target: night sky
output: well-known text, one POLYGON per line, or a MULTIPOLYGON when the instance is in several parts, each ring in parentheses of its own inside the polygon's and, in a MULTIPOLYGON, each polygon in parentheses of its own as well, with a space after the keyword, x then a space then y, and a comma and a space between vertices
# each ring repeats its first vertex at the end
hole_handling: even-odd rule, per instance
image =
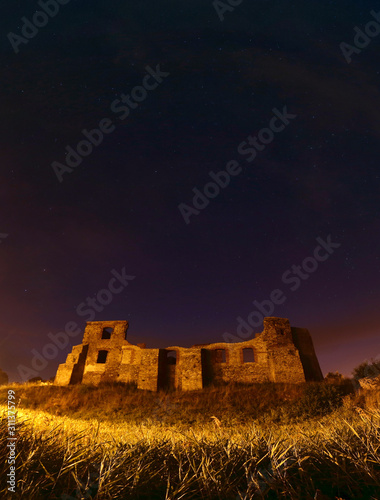
MULTIPOLYGON (((33 35, 33 26, 28 28, 29 39, 21 39, 24 22, 41 9, 36 1, 1 1, 1 73, 0 280, 1 306, 0 332, 1 366, 15 382, 21 380, 19 366, 32 368, 32 358, 72 321, 83 331, 87 320, 129 320, 129 340, 133 343, 146 342, 148 348, 224 341, 226 332, 237 338, 238 316, 244 320, 273 294, 283 299, 269 315, 289 318, 292 325, 310 329, 323 373, 337 370, 347 375, 362 361, 380 356, 379 227, 380 35, 360 42, 363 49, 354 48, 355 26, 363 30, 380 10, 380 3, 363 1, 244 1, 219 15, 211 0, 175 1, 69 1, 33 35), (74 149, 85 139, 83 130, 99 129, 100 123, 108 129, 101 143, 75 167, 67 167, 67 145, 74 149), (227 187, 210 188, 211 175, 234 167, 227 187), (318 250, 321 262, 311 259, 321 241, 334 243, 330 250, 318 250), (350 64, 341 49, 342 41, 354 47, 350 64), (250 137, 258 146, 255 154, 242 154, 250 137), (309 271, 295 278, 295 267, 304 265, 309 271), (106 305, 86 306, 87 300, 98 298, 106 305), (285 110, 292 118, 272 121, 285 110), (271 122, 278 131, 267 131, 271 122), (189 210, 186 224, 182 211, 189 210), (204 188, 213 198, 204 198, 204 188)), ((83 335, 78 334, 36 374, 50 378, 83 335)))

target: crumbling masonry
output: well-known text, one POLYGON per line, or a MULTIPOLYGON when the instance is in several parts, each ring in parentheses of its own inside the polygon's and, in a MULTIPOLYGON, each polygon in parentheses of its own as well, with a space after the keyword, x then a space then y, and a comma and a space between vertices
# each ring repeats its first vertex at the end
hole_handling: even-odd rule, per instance
POLYGON ((128 321, 103 321, 87 322, 82 345, 74 346, 65 363, 59 366, 55 379, 55 384, 62 385, 81 383, 97 383, 105 381, 135 382, 140 389, 155 391, 160 389, 197 390, 211 384, 234 382, 253 383, 270 381, 275 382, 298 383, 313 380, 322 380, 323 376, 314 349, 311 337, 307 329, 291 327, 288 320, 283 318, 270 317, 264 319, 264 330, 252 339, 237 343, 218 343, 195 345, 189 348, 174 346, 163 349, 145 348, 145 344, 132 345, 127 340, 128 321))

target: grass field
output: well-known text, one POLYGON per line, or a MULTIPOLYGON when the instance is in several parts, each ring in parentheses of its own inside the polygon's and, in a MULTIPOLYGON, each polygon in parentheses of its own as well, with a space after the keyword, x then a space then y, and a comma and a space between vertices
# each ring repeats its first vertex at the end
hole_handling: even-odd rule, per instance
MULTIPOLYGON (((0 491, 0 498, 45 499, 232 499, 304 499, 323 498, 353 500, 380 499, 380 394, 375 391, 353 395, 348 386, 328 384, 306 384, 302 386, 265 385, 211 388, 201 392, 152 394, 124 385, 58 387, 27 384, 13 387, 18 405, 16 454, 16 493, 8 496, 6 480, 9 465, 3 460, 0 491)), ((0 434, 1 455, 6 458, 8 434, 6 408, 3 404, 0 434)), ((8 386, 0 388, 1 401, 6 401, 8 386)))

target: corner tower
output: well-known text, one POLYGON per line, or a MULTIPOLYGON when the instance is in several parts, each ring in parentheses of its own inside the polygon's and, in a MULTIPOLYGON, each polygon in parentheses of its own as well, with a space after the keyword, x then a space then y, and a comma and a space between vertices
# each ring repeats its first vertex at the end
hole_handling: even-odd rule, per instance
POLYGON ((55 384, 60 385, 66 385, 78 383, 92 383, 96 384, 101 381, 116 380, 118 376, 118 372, 122 357, 122 347, 131 345, 126 339, 128 327, 128 321, 96 321, 94 322, 87 322, 85 330, 82 344, 73 347, 72 351, 67 357, 66 363, 59 365, 55 380, 55 384))

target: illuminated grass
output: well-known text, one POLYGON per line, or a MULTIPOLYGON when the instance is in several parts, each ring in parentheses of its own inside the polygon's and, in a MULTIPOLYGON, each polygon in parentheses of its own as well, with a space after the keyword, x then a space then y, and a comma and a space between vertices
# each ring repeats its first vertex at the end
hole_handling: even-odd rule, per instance
MULTIPOLYGON (((222 414, 209 416, 207 423, 190 425, 183 421, 176 424, 152 416, 136 422, 107 419, 83 419, 52 415, 48 411, 18 409, 17 474, 17 493, 11 498, 42 499, 75 498, 104 500, 109 499, 232 499, 313 499, 318 488, 331 499, 380 499, 380 411, 375 407, 363 409, 356 408, 354 399, 346 397, 343 406, 322 417, 284 424, 272 421, 268 415, 267 421, 252 420, 231 424, 231 418, 224 419, 222 414)), ((2 456, 6 455, 7 432, 5 414, 3 414, 0 432, 0 444, 2 456)), ((1 477, 0 498, 6 498, 5 478, 8 466, 4 463, 1 477)))

